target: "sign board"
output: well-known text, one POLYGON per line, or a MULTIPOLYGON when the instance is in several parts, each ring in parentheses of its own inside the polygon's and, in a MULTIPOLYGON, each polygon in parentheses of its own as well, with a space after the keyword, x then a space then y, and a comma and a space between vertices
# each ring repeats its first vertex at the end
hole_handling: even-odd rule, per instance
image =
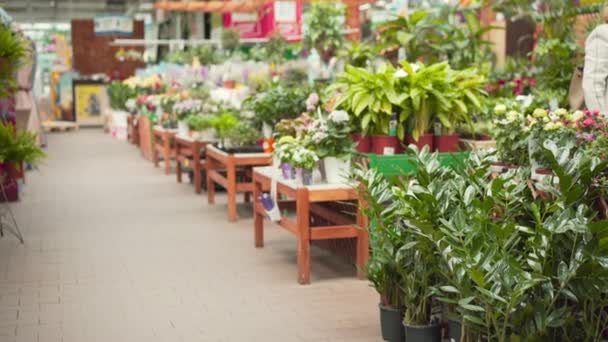
POLYGON ((96 35, 122 35, 129 36, 133 34, 133 20, 130 16, 114 15, 100 15, 95 17, 94 22, 94 29, 96 35))
MULTIPOLYGON (((232 28, 240 33, 240 38, 258 38, 262 36, 262 27, 260 19, 258 13, 243 13, 235 12, 233 13, 228 13, 224 14, 223 19, 223 26, 226 27, 232 28)), ((237 2, 241 2, 245 0, 231 0, 237 2)))

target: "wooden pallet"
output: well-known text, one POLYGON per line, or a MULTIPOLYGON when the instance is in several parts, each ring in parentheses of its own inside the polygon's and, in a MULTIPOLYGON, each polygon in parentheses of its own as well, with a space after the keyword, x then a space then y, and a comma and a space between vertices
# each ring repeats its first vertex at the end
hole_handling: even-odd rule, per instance
POLYGON ((79 129, 79 125, 77 123, 68 121, 47 121, 42 124, 43 128, 45 132, 50 132, 57 131, 61 132, 70 131, 70 130, 75 131, 79 129))

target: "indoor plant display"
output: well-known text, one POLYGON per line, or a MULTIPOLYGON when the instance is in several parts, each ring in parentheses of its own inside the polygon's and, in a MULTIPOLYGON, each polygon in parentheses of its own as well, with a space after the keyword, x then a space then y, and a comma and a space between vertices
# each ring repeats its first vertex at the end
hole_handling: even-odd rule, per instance
POLYGON ((328 183, 338 183, 342 182, 350 167, 351 154, 354 150, 355 144, 352 140, 351 135, 351 130, 349 126, 349 115, 346 111, 337 110, 330 113, 324 118, 319 110, 318 117, 310 131, 312 143, 319 157, 323 159, 325 178, 328 183))

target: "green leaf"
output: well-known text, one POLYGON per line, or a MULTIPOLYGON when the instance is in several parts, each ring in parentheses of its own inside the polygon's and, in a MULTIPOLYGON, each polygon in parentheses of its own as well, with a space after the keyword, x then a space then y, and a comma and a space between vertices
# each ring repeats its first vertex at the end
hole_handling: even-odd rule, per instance
POLYGON ((456 288, 453 286, 445 285, 447 286, 440 286, 440 289, 444 292, 452 293, 456 293, 457 294, 461 292, 456 288))

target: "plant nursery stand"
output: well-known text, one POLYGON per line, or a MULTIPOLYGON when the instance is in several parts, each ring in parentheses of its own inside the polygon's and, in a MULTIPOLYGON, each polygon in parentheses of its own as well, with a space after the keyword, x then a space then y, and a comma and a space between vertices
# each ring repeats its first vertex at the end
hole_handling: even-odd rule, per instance
POLYGON ((171 129, 165 129, 159 126, 155 126, 153 130, 154 141, 153 152, 153 161, 156 168, 159 164, 159 155, 162 155, 165 166, 165 174, 170 174, 171 170, 171 160, 175 153, 174 138, 176 134, 177 130, 171 129))
POLYGON ((194 174, 194 179, 195 193, 199 194, 202 190, 202 183, 201 170, 206 167, 206 161, 200 157, 202 153, 210 142, 197 140, 190 137, 189 136, 175 135, 175 144, 176 166, 177 182, 182 183, 182 177, 183 167, 191 166, 194 174))
POLYGON ((137 120, 138 120, 139 135, 140 149, 143 157, 147 160, 152 161, 153 140, 152 131, 152 123, 149 118, 144 115, 140 115, 137 120))
POLYGON ((130 143, 138 146, 139 144, 139 130, 137 126, 137 116, 133 114, 130 114, 127 118, 127 138, 130 143))
POLYGON ((253 191, 254 201, 254 235, 255 247, 260 248, 264 247, 264 219, 266 215, 266 211, 260 200, 262 193, 270 190, 272 182, 276 182, 276 190, 277 198, 286 199, 279 202, 279 209, 295 208, 296 218, 282 217, 278 225, 295 235, 298 241, 297 257, 298 267, 298 280, 300 284, 310 284, 310 246, 312 241, 317 240, 340 239, 357 239, 356 252, 357 276, 364 279, 364 270, 369 254, 367 227, 367 218, 362 214, 361 210, 357 210, 356 222, 353 222, 353 218, 334 210, 329 209, 321 203, 324 202, 353 201, 359 208, 364 205, 359 199, 359 192, 355 185, 343 184, 315 184, 308 186, 301 185, 293 181, 286 181, 281 178, 278 170, 272 167, 259 167, 254 169, 253 176, 254 187, 253 191), (313 225, 311 219, 314 215, 322 218, 323 223, 313 225))
POLYGON ((252 172, 252 168, 258 166, 269 166, 272 162, 272 154, 268 153, 228 153, 219 149, 214 146, 208 146, 206 153, 207 186, 208 200, 208 204, 214 204, 215 200, 215 183, 225 188, 228 194, 228 218, 230 222, 237 222, 236 193, 245 193, 245 201, 249 202, 249 196, 253 191, 252 172), (237 180, 237 172, 241 175, 241 180, 237 180))

